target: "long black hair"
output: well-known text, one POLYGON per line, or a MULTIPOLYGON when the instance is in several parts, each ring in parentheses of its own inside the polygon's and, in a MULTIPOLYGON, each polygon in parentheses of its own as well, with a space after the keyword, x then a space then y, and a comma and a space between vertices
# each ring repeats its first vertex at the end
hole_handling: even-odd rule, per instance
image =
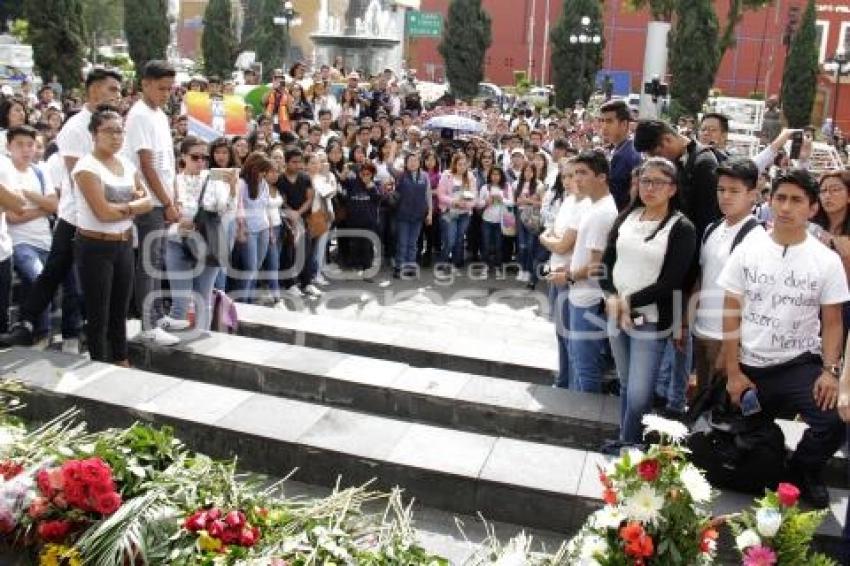
MULTIPOLYGON (((677 186, 677 189, 668 202, 668 210, 666 215, 651 234, 645 238, 646 242, 650 241, 662 230, 675 214, 682 209, 682 200, 678 189, 677 174, 677 170, 674 164, 665 158, 659 157, 652 157, 643 163, 640 169, 641 175, 648 169, 655 169, 660 171, 669 179, 671 183, 677 186)), ((641 199, 638 192, 628 206, 620 214, 616 220, 609 234, 609 245, 616 245, 616 241, 620 228, 629 215, 637 209, 645 206, 641 199)))
MULTIPOLYGON (((825 182, 832 178, 838 179, 844 186, 850 194, 850 172, 846 171, 840 171, 836 170, 825 173, 820 177, 818 185, 821 190, 825 182)), ((816 214, 811 221, 827 231, 830 231, 829 219, 821 204, 816 214)), ((844 236, 850 235, 850 205, 845 211, 845 216, 841 225, 841 235, 844 236)))
POLYGON ((219 137, 212 141, 209 146, 210 167, 218 167, 218 165, 215 161, 214 155, 216 150, 223 147, 228 150, 228 162, 224 167, 232 168, 237 166, 235 152, 229 140, 225 137, 219 137))

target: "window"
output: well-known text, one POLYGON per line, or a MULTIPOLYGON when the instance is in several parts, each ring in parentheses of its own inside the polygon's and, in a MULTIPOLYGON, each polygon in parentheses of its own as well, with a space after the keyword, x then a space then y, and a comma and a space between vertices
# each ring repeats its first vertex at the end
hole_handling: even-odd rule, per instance
POLYGON ((824 64, 826 57, 826 46, 829 28, 829 21, 819 20, 816 23, 816 44, 818 45, 819 55, 818 60, 820 64, 824 64))
POLYGON ((844 53, 850 54, 850 21, 843 21, 841 25, 839 34, 837 47, 843 49, 844 53))

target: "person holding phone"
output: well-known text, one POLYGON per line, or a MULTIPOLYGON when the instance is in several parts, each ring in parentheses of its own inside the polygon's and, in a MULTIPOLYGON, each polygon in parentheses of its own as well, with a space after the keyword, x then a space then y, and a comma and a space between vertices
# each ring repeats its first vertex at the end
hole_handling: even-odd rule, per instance
POLYGON ((275 133, 287 132, 292 130, 290 117, 294 104, 294 99, 287 89, 286 86, 284 73, 282 69, 274 69, 272 76, 272 86, 271 90, 264 94, 262 100, 267 115, 273 116, 274 128, 275 133))
POLYGON ((682 292, 693 284, 692 263, 683 258, 692 258, 696 248, 696 235, 694 226, 682 212, 675 165, 664 158, 650 158, 640 169, 638 195, 618 218, 611 230, 602 260, 604 265, 600 285, 606 295, 606 309, 609 320, 616 322, 617 329, 609 338, 620 383, 621 427, 618 441, 608 442, 604 448, 605 452, 616 452, 624 445, 633 445, 641 442, 643 435, 641 419, 652 407, 655 379, 659 369, 667 340, 673 329, 679 329, 682 325, 674 319, 674 305, 681 302, 682 292))
POLYGON ((725 292, 723 310, 723 350, 729 396, 734 404, 741 404, 743 393, 754 389, 765 418, 792 418, 799 414, 808 427, 789 462, 793 482, 800 488, 803 499, 816 508, 826 508, 829 503, 829 494, 821 477, 825 465, 845 440, 845 429, 836 410, 838 401, 842 330, 842 304, 850 299, 846 275, 839 256, 807 232, 807 224, 818 208, 818 186, 811 174, 804 169, 793 169, 774 178, 771 189, 771 205, 775 221, 771 232, 749 238, 732 254, 716 281, 725 292))

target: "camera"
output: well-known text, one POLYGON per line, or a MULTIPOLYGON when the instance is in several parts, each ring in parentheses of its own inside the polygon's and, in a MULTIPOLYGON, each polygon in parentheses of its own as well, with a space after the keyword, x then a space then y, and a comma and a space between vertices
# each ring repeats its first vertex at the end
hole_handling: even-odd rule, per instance
POLYGON ((791 160, 795 160, 799 159, 802 147, 803 139, 803 131, 797 131, 792 134, 792 140, 791 147, 789 156, 791 160))

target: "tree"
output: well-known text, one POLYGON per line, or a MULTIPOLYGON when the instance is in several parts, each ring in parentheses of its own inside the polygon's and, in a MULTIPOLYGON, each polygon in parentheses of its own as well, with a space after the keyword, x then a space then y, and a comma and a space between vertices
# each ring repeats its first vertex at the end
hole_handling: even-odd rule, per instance
POLYGON ((0 34, 9 30, 8 22, 12 22, 25 16, 24 2, 18 1, 4 1, 0 3, 0 34))
POLYGON ((552 29, 550 35, 552 46, 552 73, 556 96, 556 105, 561 108, 571 106, 577 99, 587 102, 594 88, 596 73, 601 65, 605 43, 602 25, 602 4, 596 0, 564 0, 563 10, 558 21, 552 29), (569 37, 581 35, 584 31, 581 23, 582 17, 589 17, 591 24, 591 35, 598 35, 601 39, 600 43, 571 43, 569 37))
POLYGON ((92 62, 98 61, 97 48, 121 36, 124 20, 124 0, 82 0, 83 10, 83 15, 87 32, 86 43, 91 53, 92 62))
POLYGON ((253 20, 254 27, 249 37, 243 37, 244 49, 254 51, 256 55, 256 60, 262 63, 264 80, 270 81, 272 71, 276 68, 282 68, 289 48, 289 40, 288 29, 284 26, 274 24, 273 18, 280 16, 282 3, 278 0, 257 0, 257 12, 253 20))
POLYGON ((444 60, 447 79, 454 95, 463 98, 471 98, 478 93, 478 84, 484 79, 484 63, 486 51, 492 43, 491 18, 481 7, 481 0, 452 0, 449 7, 441 41, 437 49, 444 60))
POLYGON ((236 57, 236 39, 232 19, 230 0, 211 0, 207 5, 204 17, 204 29, 201 42, 204 61, 204 68, 207 76, 217 75, 224 78, 231 77, 236 57))
POLYGON ((82 72, 85 30, 80 0, 27 0, 25 14, 29 24, 28 37, 33 47, 34 63, 44 82, 50 82, 55 74, 60 83, 67 88, 79 87, 82 72))
POLYGON ((812 109, 814 104, 817 78, 819 68, 818 49, 816 42, 815 7, 814 0, 808 0, 802 19, 790 46, 789 54, 785 65, 782 82, 782 101, 783 111, 790 128, 801 128, 810 124, 812 109))
POLYGON ((258 15, 263 7, 264 0, 247 0, 245 4, 241 34, 241 44, 243 50, 250 50, 249 44, 256 28, 258 21, 258 15))
POLYGON ((685 113, 695 116, 701 110, 711 88, 720 62, 720 52, 718 42, 718 33, 719 25, 711 0, 680 0, 677 19, 675 27, 671 32, 669 51, 669 69, 672 77, 671 92, 672 106, 671 113, 675 116, 685 113))
POLYGON ((168 0, 133 0, 125 3, 124 14, 124 27, 127 38, 129 54, 135 65, 137 72, 140 72, 147 62, 154 59, 165 59, 170 36, 170 27, 168 17, 168 0))
POLYGON ((677 5, 676 0, 627 0, 626 3, 627 8, 632 11, 640 11, 648 8, 652 16, 653 20, 658 21, 671 22, 677 5))

